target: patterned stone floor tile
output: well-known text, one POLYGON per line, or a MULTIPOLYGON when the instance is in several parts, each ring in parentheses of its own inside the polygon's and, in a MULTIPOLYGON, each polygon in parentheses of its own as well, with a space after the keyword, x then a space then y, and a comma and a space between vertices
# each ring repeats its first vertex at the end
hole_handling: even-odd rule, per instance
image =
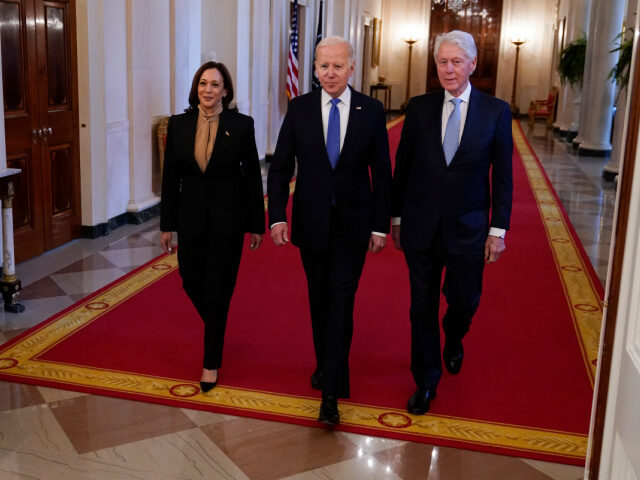
POLYGON ((29 406, 42 404, 46 402, 45 398, 41 394, 38 387, 24 384, 0 381, 0 411, 13 410, 29 406))
POLYGON ((550 477, 517 458, 459 449, 444 447, 434 447, 411 443, 404 446, 387 450, 374 454, 375 458, 386 468, 387 466, 403 480, 419 480, 427 478, 431 480, 540 480, 549 480, 550 477))
POLYGON ((127 479, 164 480, 174 479, 193 480, 248 480, 239 468, 199 429, 195 428, 177 433, 161 436, 80 455, 69 467, 65 480, 114 480, 127 479))
POLYGON ((88 395, 81 392, 77 392, 73 391, 54 388, 44 387, 37 387, 39 392, 45 400, 45 401, 50 403, 68 399, 88 395))
POLYGON ((366 456, 330 465, 310 471, 287 477, 286 480, 331 480, 335 479, 346 480, 402 480, 389 468, 381 464, 374 458, 370 456, 366 456))
POLYGON ((560 464, 526 459, 521 459, 527 464, 549 476, 553 480, 582 480, 584 475, 584 468, 580 467, 560 464))
POLYGON ((237 417, 221 414, 183 408, 182 410, 185 415, 190 418, 193 423, 198 426, 203 426, 228 421, 237 418, 237 417))
POLYGON ((195 424, 178 408, 95 395, 88 395, 50 403, 51 410, 79 454, 124 444, 193 428, 195 424))
POLYGON ((353 458, 357 458, 358 447, 344 436, 327 429, 301 426, 246 418, 237 419, 207 426, 201 428, 218 447, 252 480, 273 480, 319 468, 353 458))
POLYGON ((14 410, 0 412, 0 450, 29 454, 42 455, 76 456, 76 451, 47 404, 42 404, 14 410))
POLYGON ((151 260, 162 253, 162 249, 159 245, 155 245, 126 249, 104 250, 99 253, 110 261, 120 267, 127 266, 135 266, 142 265, 151 260))
POLYGON ((111 268, 68 273, 54 274, 50 277, 69 295, 75 295, 79 294, 88 295, 123 276, 124 272, 121 268, 114 267, 111 268))

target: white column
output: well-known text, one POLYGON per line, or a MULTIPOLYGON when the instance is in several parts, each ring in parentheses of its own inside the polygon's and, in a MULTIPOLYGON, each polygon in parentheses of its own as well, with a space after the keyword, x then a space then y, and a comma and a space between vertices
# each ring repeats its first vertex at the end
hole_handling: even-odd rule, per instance
POLYGON ((171 26, 172 30, 171 41, 171 114, 177 114, 182 113, 184 109, 188 107, 188 100, 193 76, 201 64, 200 60, 201 50, 201 0, 171 0, 171 26))
MULTIPOLYGON (((565 134, 569 132, 577 132, 578 127, 577 123, 579 112, 581 87, 578 85, 573 86, 567 85, 560 85, 559 102, 557 120, 554 126, 560 129, 561 134, 565 134)), ((587 33, 589 26, 589 15, 591 4, 591 0, 573 0, 565 11, 567 24, 565 45, 587 33)))
MULTIPOLYGON (((620 161, 624 151, 624 144, 626 136, 624 132, 628 101, 628 90, 624 86, 617 95, 616 106, 617 106, 614 123, 614 135, 610 162, 605 166, 602 174, 604 179, 612 181, 619 172, 620 166, 620 161)), ((637 5, 630 0, 627 5, 627 9, 625 17, 625 24, 627 28, 634 25, 637 5)), ((627 32, 624 38, 631 38, 631 32, 627 32)))
POLYGON ((251 65, 251 91, 250 114, 254 120, 256 128, 255 134, 259 157, 264 158, 267 151, 268 141, 269 97, 269 72, 270 68, 269 57, 271 48, 270 35, 270 25, 268 21, 270 14, 270 0, 253 0, 253 7, 251 23, 251 30, 252 34, 251 43, 252 60, 251 65))
POLYGON ((105 49, 103 0, 79 0, 76 5, 77 24, 78 87, 80 131, 79 138, 81 181, 82 225, 93 226, 108 221, 106 197, 107 193, 106 128, 105 79, 105 49))
POLYGON ((129 160, 130 182, 130 194, 127 211, 133 213, 138 213, 158 204, 161 199, 152 191, 152 175, 153 171, 152 154, 153 131, 152 126, 152 116, 166 114, 170 111, 169 37, 169 1, 127 0, 127 38, 128 76, 130 135, 130 156, 129 160), (166 108, 158 108, 158 104, 166 103, 166 108), (163 72, 166 65, 166 73, 164 77, 157 74, 163 72), (166 28, 161 32, 164 23, 160 20, 166 20, 166 28))
POLYGON ((270 96, 268 131, 267 148, 267 153, 273 153, 275 148, 281 124, 287 108, 287 100, 284 94, 285 88, 285 78, 287 66, 288 33, 289 27, 287 22, 289 18, 289 0, 271 0, 271 23, 270 70, 269 75, 270 81, 269 98, 270 96))
POLYGON ((614 38, 620 33, 624 15, 625 0, 614 0, 610 2, 594 2, 590 27, 590 33, 587 43, 587 69, 585 69, 585 78, 588 79, 587 87, 583 90, 585 99, 588 99, 588 108, 581 108, 579 134, 580 138, 579 153, 583 155, 607 156, 612 149, 610 140, 612 121, 612 111, 615 92, 615 88, 611 80, 607 78, 610 71, 617 61, 618 55, 609 53, 614 46, 614 38))
POLYGON ((235 101, 240 112, 247 114, 250 112, 250 95, 251 73, 251 44, 250 40, 251 30, 251 0, 237 0, 237 26, 236 30, 237 44, 237 48, 235 53, 236 61, 235 92, 235 101))

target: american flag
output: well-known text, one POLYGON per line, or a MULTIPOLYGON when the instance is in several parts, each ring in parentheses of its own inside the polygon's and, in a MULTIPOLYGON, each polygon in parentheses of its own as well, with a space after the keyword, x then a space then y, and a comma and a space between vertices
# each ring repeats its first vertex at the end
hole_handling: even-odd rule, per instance
MULTIPOLYGON (((322 21, 323 1, 321 0, 319 7, 319 13, 317 30, 315 46, 317 47, 318 43, 322 40, 322 21)), ((312 78, 312 90, 315 90, 321 88, 321 86, 318 78, 313 67, 313 59, 312 62, 312 69, 313 73, 312 78)))
POLYGON ((291 100, 299 95, 298 84, 298 4, 297 0, 294 0, 293 6, 292 23, 291 27, 290 44, 288 59, 286 92, 289 99, 291 100))

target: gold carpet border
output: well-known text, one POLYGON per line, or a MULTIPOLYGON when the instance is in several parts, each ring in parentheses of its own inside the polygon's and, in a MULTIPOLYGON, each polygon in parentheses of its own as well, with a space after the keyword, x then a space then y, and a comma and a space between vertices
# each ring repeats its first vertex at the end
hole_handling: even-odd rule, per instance
POLYGON ((545 228, 549 245, 553 254, 558 274, 564 289, 565 295, 581 349, 588 376, 593 387, 596 372, 602 314, 602 302, 589 271, 590 265, 586 265, 572 235, 566 219, 534 153, 525 138, 518 122, 514 120, 512 126, 514 142, 519 152, 545 228))
MULTIPOLYGON (((3 363, 8 356, 15 359, 14 355, 24 351, 17 346, 2 353, 0 367, 4 373, 30 379, 46 380, 67 386, 90 387, 157 399, 182 402, 182 406, 197 408, 212 406, 229 409, 229 413, 243 412, 278 416, 297 420, 316 421, 319 409, 319 400, 311 398, 219 386, 206 394, 200 393, 198 385, 148 376, 32 360, 22 361, 8 368, 3 363)), ((587 436, 577 434, 436 415, 412 416, 401 410, 341 402, 340 407, 342 425, 365 428, 373 431, 395 433, 416 437, 433 438, 506 449, 578 459, 586 457, 587 436)))
MULTIPOLYGON (((219 387, 206 394, 200 393, 198 385, 179 380, 44 361, 37 358, 40 354, 91 323, 137 292, 148 287, 177 268, 176 255, 160 258, 143 269, 63 314, 57 319, 29 334, 16 343, 0 352, 0 373, 20 378, 45 381, 72 389, 86 387, 169 401, 180 401, 182 405, 197 408, 213 406, 237 412, 272 415, 299 420, 314 421, 318 416, 319 403, 318 399, 236 388, 219 387)), ((478 445, 578 459, 585 458, 587 443, 586 435, 435 415, 412 416, 403 411, 372 406, 341 402, 340 408, 343 425, 365 428, 373 432, 396 433, 416 437, 433 438, 478 445)))

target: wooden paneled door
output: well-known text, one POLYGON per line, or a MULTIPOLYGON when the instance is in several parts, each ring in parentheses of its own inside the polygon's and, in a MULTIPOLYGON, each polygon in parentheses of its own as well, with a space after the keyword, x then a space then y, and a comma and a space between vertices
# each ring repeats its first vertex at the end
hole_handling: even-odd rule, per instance
POLYGON ((78 146, 78 118, 75 6, 75 0, 0 0, 0 37, 2 56, 2 75, 8 168, 21 168, 16 184, 16 197, 13 202, 15 261, 20 262, 63 244, 80 235, 80 184, 78 146))
POLYGON ((469 4, 456 13, 446 7, 446 3, 442 5, 431 4, 429 49, 427 73, 427 92, 440 87, 435 62, 433 56, 433 50, 436 37, 442 33, 454 30, 463 30, 473 35, 478 51, 478 62, 476 70, 471 77, 471 84, 479 90, 492 95, 495 94, 500 38, 500 32, 502 8, 502 0, 479 0, 477 4, 469 4))

